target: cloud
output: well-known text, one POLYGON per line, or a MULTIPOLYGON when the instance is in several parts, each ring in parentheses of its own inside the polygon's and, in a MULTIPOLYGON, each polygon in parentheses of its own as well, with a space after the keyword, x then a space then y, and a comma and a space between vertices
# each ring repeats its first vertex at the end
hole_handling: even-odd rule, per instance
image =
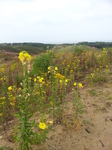
POLYGON ((100 37, 99 34, 101 35, 102 31, 106 36, 105 39, 112 39, 112 36, 109 31, 111 30, 112 22, 111 20, 112 16, 112 4, 111 0, 76 0, 0 0, 0 31, 1 35, 0 40, 1 41, 36 41, 36 40, 40 42, 45 41, 64 41, 64 39, 70 41, 76 41, 78 36, 79 41, 85 38, 86 39, 93 39, 88 35, 94 35, 93 40, 97 39, 97 36, 104 40, 104 37, 100 37))

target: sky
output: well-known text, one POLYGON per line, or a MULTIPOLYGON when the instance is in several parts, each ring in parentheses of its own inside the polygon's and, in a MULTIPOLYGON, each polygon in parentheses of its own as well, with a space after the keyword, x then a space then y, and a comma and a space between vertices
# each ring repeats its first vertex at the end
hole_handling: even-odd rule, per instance
POLYGON ((61 43, 75 43, 85 41, 92 42, 101 41, 108 42, 112 42, 112 0, 0 0, 0 43, 12 43, 25 42, 48 43, 52 43, 56 44, 61 43))

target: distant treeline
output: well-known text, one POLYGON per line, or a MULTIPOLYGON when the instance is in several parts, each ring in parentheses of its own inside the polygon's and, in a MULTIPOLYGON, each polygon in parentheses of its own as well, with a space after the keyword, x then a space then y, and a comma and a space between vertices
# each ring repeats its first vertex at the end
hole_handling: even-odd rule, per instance
POLYGON ((59 45, 64 47, 72 45, 72 46, 74 45, 78 46, 76 45, 84 45, 92 47, 95 47, 100 49, 105 48, 112 47, 112 42, 80 42, 76 44, 71 43, 73 44, 66 43, 64 44, 52 44, 36 43, 28 43, 24 42, 26 43, 6 43, 0 44, 0 50, 3 51, 14 52, 18 53, 22 51, 26 51, 31 54, 38 54, 46 51, 48 46, 50 50, 51 49, 55 46, 58 45, 59 45))
POLYGON ((112 42, 80 42, 75 45, 85 45, 98 48, 105 48, 112 47, 112 42))
POLYGON ((36 43, 5 43, 7 44, 3 43, 5 44, 0 44, 0 50, 4 51, 13 52, 19 53, 21 51, 26 51, 31 54, 38 54, 46 51, 46 50, 49 45, 49 49, 52 49, 55 45, 54 44, 50 44, 36 43))

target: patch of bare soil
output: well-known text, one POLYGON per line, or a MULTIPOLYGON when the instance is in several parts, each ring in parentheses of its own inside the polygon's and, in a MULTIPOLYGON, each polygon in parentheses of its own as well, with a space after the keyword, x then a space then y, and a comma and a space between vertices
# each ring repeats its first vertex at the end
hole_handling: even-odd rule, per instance
MULTIPOLYGON (((83 103, 83 114, 80 115, 80 123, 78 123, 76 127, 73 127, 72 115, 74 111, 74 109, 71 101, 73 96, 73 92, 69 93, 66 97, 65 101, 68 102, 66 111, 68 118, 67 117, 68 127, 65 123, 64 125, 60 124, 55 124, 52 126, 52 130, 49 131, 48 138, 44 143, 42 146, 35 145, 33 148, 35 150, 41 149, 42 150, 112 150, 112 76, 110 75, 107 82, 106 82, 102 84, 96 85, 92 88, 88 86, 81 89, 81 99, 83 103)), ((0 145, 3 146, 9 146, 13 148, 14 148, 14 144, 10 140, 5 137, 7 137, 5 133, 1 129, 0 134, 0 145)), ((8 129, 8 134, 11 135, 13 130, 12 130, 10 126, 10 129, 8 129)), ((13 122, 9 125, 13 126, 13 122)))

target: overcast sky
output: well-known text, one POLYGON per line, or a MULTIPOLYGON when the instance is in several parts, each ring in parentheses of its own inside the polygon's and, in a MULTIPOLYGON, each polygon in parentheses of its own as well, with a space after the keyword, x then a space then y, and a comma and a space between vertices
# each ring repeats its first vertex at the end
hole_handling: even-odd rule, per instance
POLYGON ((107 41, 112 42, 112 0, 0 0, 0 43, 26 42, 30 42, 53 43, 72 43, 84 41, 107 41))

